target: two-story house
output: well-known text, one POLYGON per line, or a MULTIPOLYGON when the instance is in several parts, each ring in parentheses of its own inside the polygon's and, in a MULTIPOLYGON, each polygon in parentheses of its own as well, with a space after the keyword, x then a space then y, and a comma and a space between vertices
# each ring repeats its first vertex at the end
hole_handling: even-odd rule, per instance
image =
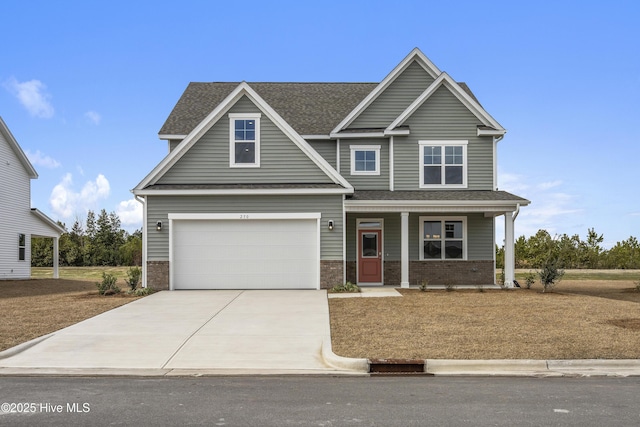
POLYGON ((504 215, 506 238, 505 284, 512 284, 514 271, 513 222, 520 208, 530 201, 496 189, 496 149, 506 130, 485 111, 468 87, 438 69, 420 50, 415 49, 380 83, 190 83, 158 134, 168 145, 169 154, 132 190, 144 207, 144 280, 147 286, 164 289, 233 289, 326 288, 348 281, 362 285, 414 286, 419 284, 488 285, 495 283, 495 217, 504 215))
POLYGON ((0 279, 28 279, 31 275, 31 237, 45 237, 53 239, 53 266, 54 270, 53 277, 58 279, 58 243, 60 236, 65 230, 39 210, 31 207, 31 181, 39 176, 1 117, 0 118, 0 279))

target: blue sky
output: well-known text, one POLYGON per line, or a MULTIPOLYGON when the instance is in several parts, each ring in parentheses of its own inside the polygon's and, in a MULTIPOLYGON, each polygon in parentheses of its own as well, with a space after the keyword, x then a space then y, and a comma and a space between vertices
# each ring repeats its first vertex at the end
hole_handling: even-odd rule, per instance
MULTIPOLYGON (((583 239, 591 226, 604 236, 607 247, 632 235, 640 238, 640 125, 640 3, 636 1, 456 1, 288 1, 256 2, 180 1, 111 1, 107 2, 10 0, 3 2, 2 53, 0 64, 0 114, 38 171, 39 179, 32 181, 32 206, 71 226, 75 218, 85 219, 87 209, 117 211, 128 231, 141 227, 141 212, 130 191, 167 153, 167 142, 157 139, 157 133, 189 81, 312 81, 379 82, 415 47, 419 47, 436 65, 457 80, 467 82, 487 111, 509 131, 499 145, 499 188, 532 200, 516 219, 516 236, 533 234, 542 227, 552 234, 579 234, 583 239)), ((503 221, 498 221, 499 240, 503 221)))

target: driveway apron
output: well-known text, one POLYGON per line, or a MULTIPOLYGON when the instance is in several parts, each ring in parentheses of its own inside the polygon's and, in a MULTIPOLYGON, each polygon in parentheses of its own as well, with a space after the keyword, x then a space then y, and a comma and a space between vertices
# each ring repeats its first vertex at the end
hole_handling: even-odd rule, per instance
POLYGON ((242 371, 335 371, 322 358, 322 341, 330 341, 329 315, 326 291, 300 290, 228 290, 224 291, 166 291, 157 293, 104 313, 56 332, 48 338, 17 354, 0 360, 0 368, 75 369, 158 369, 166 371, 195 370, 202 371, 215 370, 242 371))

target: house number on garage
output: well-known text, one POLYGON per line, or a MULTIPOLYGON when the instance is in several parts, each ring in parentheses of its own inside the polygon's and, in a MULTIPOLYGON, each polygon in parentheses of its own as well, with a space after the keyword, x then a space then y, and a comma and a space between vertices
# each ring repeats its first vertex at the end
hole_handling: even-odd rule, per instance
POLYGON ((249 219, 249 215, 247 214, 241 214, 240 217, 240 219, 249 219))

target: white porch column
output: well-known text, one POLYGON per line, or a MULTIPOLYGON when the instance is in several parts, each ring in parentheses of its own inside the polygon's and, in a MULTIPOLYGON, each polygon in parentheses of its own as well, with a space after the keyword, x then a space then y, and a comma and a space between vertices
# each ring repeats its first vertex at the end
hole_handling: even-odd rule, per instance
POLYGON ((53 241, 53 278, 58 280, 59 276, 59 238, 54 236, 53 241))
POLYGON ((505 230, 504 253, 504 269, 505 287, 510 288, 514 288, 515 268, 515 257, 514 244, 515 240, 514 235, 514 217, 511 212, 505 212, 505 230))
POLYGON ((401 215, 401 288, 408 288, 409 286, 409 217, 409 212, 403 212, 399 215, 401 215))

